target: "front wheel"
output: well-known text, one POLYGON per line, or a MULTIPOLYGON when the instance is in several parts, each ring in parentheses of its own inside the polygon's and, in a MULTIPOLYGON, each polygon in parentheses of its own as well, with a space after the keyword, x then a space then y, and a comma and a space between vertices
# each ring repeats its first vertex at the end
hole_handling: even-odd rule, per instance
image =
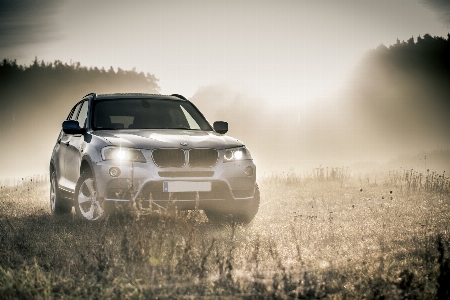
POLYGON ((260 193, 259 188, 257 184, 255 184, 255 188, 254 197, 248 202, 244 204, 241 211, 239 211, 236 215, 236 221, 244 224, 248 224, 249 223, 253 220, 257 213, 259 209, 260 201, 260 193))
POLYGON ((97 191, 95 181, 91 172, 83 172, 78 181, 76 186, 75 193, 75 208, 77 216, 81 219, 89 221, 95 221, 100 219, 105 216, 105 211, 103 205, 97 198, 97 191))
POLYGON ((260 193, 259 188, 257 184, 255 184, 255 190, 254 195, 252 199, 248 201, 240 203, 241 199, 234 202, 240 205, 235 207, 230 211, 210 210, 205 210, 205 213, 211 223, 218 224, 223 224, 235 222, 241 224, 249 224, 253 220, 257 213, 259 208, 260 200, 260 193))

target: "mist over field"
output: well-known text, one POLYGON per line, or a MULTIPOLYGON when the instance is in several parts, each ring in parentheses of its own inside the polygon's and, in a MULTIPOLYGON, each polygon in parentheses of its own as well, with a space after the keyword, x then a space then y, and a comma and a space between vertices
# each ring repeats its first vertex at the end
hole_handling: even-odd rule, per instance
POLYGON ((50 157, 62 124, 73 106, 85 95, 91 92, 101 93, 122 92, 130 92, 157 93, 159 89, 157 78, 151 74, 138 73, 134 70, 121 70, 90 68, 83 67, 80 63, 67 64, 57 61, 51 63, 35 60, 30 66, 19 66, 13 61, 4 59, 0 65, 0 113, 1 139, 4 141, 1 146, 2 157, 0 161, 3 170, 0 177, 21 177, 33 174, 47 174, 50 157))
MULTIPOLYGON (((450 163, 441 152, 448 153, 450 142, 448 135, 450 106, 450 84, 450 37, 433 37, 428 34, 387 46, 383 45, 368 51, 347 79, 345 84, 331 96, 301 101, 298 95, 292 94, 289 102, 266 95, 256 95, 226 83, 211 84, 198 89, 190 99, 201 110, 211 123, 217 120, 229 121, 229 135, 240 139, 249 147, 261 172, 286 171, 307 171, 319 166, 360 166, 372 161, 382 165, 402 155, 406 167, 434 167, 447 168, 450 163), (442 158, 433 154, 435 150, 440 151, 442 158), (405 162, 405 155, 412 158, 405 162)), ((3 141, 0 161, 3 169, 2 177, 23 176, 34 174, 46 173, 51 152, 62 122, 66 117, 71 107, 87 93, 136 92, 159 93, 159 82, 156 75, 121 70, 117 71, 83 67, 80 63, 64 64, 58 61, 47 63, 36 59, 30 66, 18 66, 14 61, 4 60, 0 66, 1 111, 0 116, 1 133, 3 141)))
MULTIPOLYGON (((378 162, 382 164, 402 156, 405 167, 422 165, 426 153, 435 150, 448 151, 450 144, 448 132, 450 121, 448 117, 450 110, 450 84, 450 36, 445 38, 426 36, 399 42, 387 47, 383 45, 367 52, 338 92, 327 98, 316 98, 307 103, 295 101, 296 95, 292 95, 291 105, 279 108, 277 103, 281 99, 268 99, 263 96, 255 97, 225 86, 210 86, 200 89, 191 99, 216 119, 228 119, 231 123, 230 134, 243 139, 259 156, 261 163, 272 169, 292 167, 302 169, 302 166, 314 167, 320 164, 335 166, 360 164, 366 162, 378 162), (404 161, 407 155, 412 156, 409 162, 404 161)), ((438 167, 442 159, 433 166, 438 167)))

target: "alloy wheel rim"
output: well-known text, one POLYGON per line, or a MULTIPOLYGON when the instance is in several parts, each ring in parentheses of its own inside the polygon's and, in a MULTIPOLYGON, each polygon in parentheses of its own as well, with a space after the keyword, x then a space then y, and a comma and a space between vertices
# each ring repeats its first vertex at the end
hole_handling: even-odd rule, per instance
POLYGON ((52 176, 51 182, 50 197, 50 201, 51 211, 53 212, 55 211, 56 199, 56 185, 54 176, 52 176))
POLYGON ((103 215, 104 211, 96 197, 96 193, 94 185, 94 181, 92 178, 88 178, 81 184, 78 195, 78 200, 77 198, 79 208, 82 215, 85 219, 93 221, 99 219, 103 215))

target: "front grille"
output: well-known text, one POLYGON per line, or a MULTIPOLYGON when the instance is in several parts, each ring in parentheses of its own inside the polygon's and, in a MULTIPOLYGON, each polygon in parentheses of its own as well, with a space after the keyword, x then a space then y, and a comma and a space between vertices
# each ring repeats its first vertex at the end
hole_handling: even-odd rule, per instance
POLYGON ((213 149, 191 149, 189 152, 189 163, 190 167, 205 167, 207 168, 215 166, 217 162, 218 158, 218 154, 217 150, 213 149))
MULTIPOLYGON (((185 155, 183 149, 155 149, 152 153, 154 163, 159 167, 164 168, 171 167, 175 167, 179 168, 185 166, 185 155)), ((204 168, 210 168, 215 166, 217 162, 218 158, 218 154, 217 150, 213 149, 190 149, 189 152, 189 166, 195 168, 195 167, 204 168)))
POLYGON ((163 168, 170 167, 183 167, 185 164, 185 155, 183 150, 181 149, 155 149, 152 153, 154 163, 159 167, 163 168))

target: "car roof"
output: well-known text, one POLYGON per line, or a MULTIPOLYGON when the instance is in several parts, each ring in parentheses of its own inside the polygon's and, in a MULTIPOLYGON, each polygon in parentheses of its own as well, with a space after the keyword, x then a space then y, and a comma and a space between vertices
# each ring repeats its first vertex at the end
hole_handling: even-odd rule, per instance
POLYGON ((93 93, 85 96, 85 97, 89 96, 94 95, 94 100, 101 100, 122 99, 140 99, 144 98, 149 99, 161 99, 168 100, 187 101, 187 99, 182 96, 177 94, 169 95, 154 94, 144 93, 124 93, 102 94, 98 94, 96 95, 93 93))

